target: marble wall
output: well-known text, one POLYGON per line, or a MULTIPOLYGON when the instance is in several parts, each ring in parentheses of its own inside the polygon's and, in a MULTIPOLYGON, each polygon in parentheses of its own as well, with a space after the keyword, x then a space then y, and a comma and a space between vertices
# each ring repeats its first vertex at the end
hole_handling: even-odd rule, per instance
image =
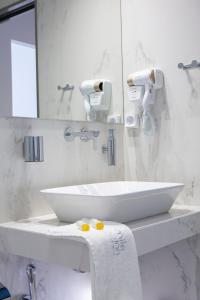
MULTIPOLYGON (((198 14, 200 6, 199 0, 180 0, 174 1, 154 0, 150 1, 140 0, 122 0, 123 25, 124 77, 125 84, 127 74, 148 67, 156 66, 162 69, 165 75, 165 88, 158 96, 156 109, 157 113, 158 131, 156 136, 147 138, 140 132, 131 132, 125 130, 124 154, 122 149, 123 141, 123 127, 117 127, 118 161, 117 167, 108 168, 106 158, 101 153, 101 145, 106 141, 108 125, 91 124, 90 128, 101 129, 101 135, 97 142, 96 150, 91 142, 84 144, 77 140, 72 143, 66 143, 63 138, 63 130, 70 124, 66 122, 39 121, 20 119, 0 119, 0 131, 1 135, 0 146, 1 163, 0 176, 1 199, 0 204, 0 222, 22 218, 49 212, 49 208, 39 194, 39 190, 44 187, 103 180, 114 180, 124 178, 123 157, 125 157, 125 179, 142 180, 182 181, 187 185, 179 201, 189 204, 199 204, 200 188, 200 176, 198 168, 200 164, 200 143, 198 143, 198 129, 200 125, 200 99, 199 70, 193 70, 187 73, 177 69, 177 64, 181 61, 187 63, 194 59, 199 57, 200 46, 196 33, 200 23, 198 14), (22 139, 25 134, 40 134, 44 136, 45 142, 45 162, 40 164, 28 164, 23 162, 22 151, 22 139)), ((144 294, 144 300, 200 300, 200 238, 196 237, 153 252, 140 258, 140 263, 144 294)), ((39 293, 39 300, 70 299, 91 300, 89 274, 81 274, 66 269, 61 266, 49 265, 34 260, 38 270, 37 285, 39 293)), ((24 258, 0 254, 0 281, 7 285, 14 295, 27 291, 25 268, 30 261, 24 258)), ((80 129, 83 123, 70 123, 76 129, 80 129)), ((126 112, 131 108, 127 105, 126 88, 125 91, 126 112)))
POLYGON ((102 154, 101 147, 107 140, 107 131, 110 126, 100 124, 72 123, 60 121, 48 121, 14 118, 16 119, 4 119, 0 118, 0 155, 1 159, 0 178, 0 188, 1 192, 0 207, 0 222, 19 219, 32 216, 45 214, 51 211, 39 191, 44 188, 85 183, 123 179, 123 138, 121 126, 116 126, 117 160, 117 167, 108 167, 106 155, 102 154), (45 162, 39 163, 25 163, 23 159, 22 144, 24 135, 40 135, 44 136, 44 140, 45 162), (64 139, 64 129, 70 125, 74 130, 78 131, 84 126, 88 126, 88 128, 100 130, 100 135, 96 142, 90 141, 86 143, 82 142, 78 139, 72 142, 67 143, 64 139))
POLYGON ((122 0, 123 39, 124 78, 125 96, 125 111, 134 110, 133 104, 128 104, 127 97, 127 86, 126 82, 128 74, 140 70, 147 68, 156 67, 163 70, 165 78, 165 86, 163 90, 159 92, 156 102, 155 110, 158 128, 157 134, 153 137, 148 137, 138 130, 125 130, 125 175, 126 179, 155 181, 164 181, 181 182, 185 183, 185 188, 179 201, 189 204, 200 204, 200 174, 199 170, 200 162, 200 144, 198 139, 200 124, 200 70, 196 69, 187 72, 177 69, 178 62, 189 63, 194 59, 200 59, 200 45, 198 35, 198 28, 200 28, 200 21, 199 17, 200 3, 198 0, 193 0, 189 1, 185 0, 154 0, 150 1, 142 0, 122 0))
MULTIPOLYGON (((139 259, 141 271, 142 282, 143 288, 144 300, 200 300, 200 281, 198 280, 200 273, 200 254, 199 250, 200 244, 200 237, 195 237, 172 245, 143 256, 139 259)), ((0 281, 6 284, 13 295, 17 295, 27 293, 28 289, 25 270, 28 263, 33 263, 37 269, 37 287, 39 300, 78 300, 91 300, 91 291, 90 278, 89 273, 81 274, 58 265, 51 265, 41 262, 29 260, 25 258, 7 255, 5 254, 0 254, 0 281)))
MULTIPOLYGON (((119 126, 115 127, 116 132, 117 154, 117 167, 108 167, 106 155, 102 154, 101 147, 107 140, 107 132, 111 125, 96 124, 89 124, 77 122, 51 121, 24 119, 6 119, 0 118, 0 155, 1 159, 0 178, 0 188, 1 192, 0 203, 0 222, 5 222, 11 220, 15 220, 32 216, 46 214, 51 211, 39 191, 44 188, 76 184, 123 179, 124 170, 123 165, 123 128, 119 126), (24 135, 40 135, 44 136, 45 163, 25 163, 23 159, 22 144, 24 135), (100 130, 100 136, 95 142, 91 141, 87 143, 80 142, 78 139, 70 143, 65 142, 63 135, 64 129, 70 125, 76 132, 86 125, 89 129, 100 130)), ((36 261, 38 272, 38 281, 39 299, 73 299, 77 298, 77 286, 80 291, 80 299, 88 300, 90 292, 90 283, 88 274, 79 274, 60 266, 50 266, 40 262, 36 261)), ((12 294, 18 294, 28 291, 25 268, 29 260, 24 258, 7 255, 0 253, 0 282, 4 283, 11 290, 12 294)), ((96 65, 97 71, 102 69, 105 63, 109 65, 115 64, 115 59, 110 64, 110 58, 105 49, 104 57, 96 65)), ((0 0, 0 9, 4 6, 19 1, 15 0, 0 0)), ((58 84, 63 84, 59 80, 58 84)))

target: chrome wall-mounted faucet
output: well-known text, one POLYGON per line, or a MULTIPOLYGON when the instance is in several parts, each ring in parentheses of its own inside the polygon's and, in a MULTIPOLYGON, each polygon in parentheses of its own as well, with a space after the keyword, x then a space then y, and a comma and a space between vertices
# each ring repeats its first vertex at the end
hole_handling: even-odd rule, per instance
POLYGON ((93 140, 99 136, 100 132, 101 131, 95 130, 88 130, 88 129, 84 127, 79 131, 73 131, 71 127, 69 127, 65 129, 64 133, 64 137, 67 142, 71 142, 72 141, 77 137, 79 137, 82 142, 88 142, 89 140, 93 140))
POLYGON ((102 146, 102 151, 103 153, 107 153, 108 163, 109 166, 115 166, 116 164, 116 146, 114 134, 114 129, 109 129, 108 131, 108 135, 107 146, 105 145, 102 146))
POLYGON ((25 136, 24 139, 23 147, 24 157, 25 162, 43 162, 44 160, 44 156, 43 141, 43 137, 41 136, 25 136))

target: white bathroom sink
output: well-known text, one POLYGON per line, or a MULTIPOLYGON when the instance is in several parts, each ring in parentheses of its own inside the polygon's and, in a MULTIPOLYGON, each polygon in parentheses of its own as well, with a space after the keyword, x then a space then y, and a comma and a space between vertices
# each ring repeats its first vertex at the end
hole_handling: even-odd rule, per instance
POLYGON ((45 196, 48 202, 60 221, 67 222, 74 222, 82 218, 97 218, 103 220, 107 220, 121 222, 127 222, 163 213, 168 212, 184 185, 179 183, 144 182, 122 181, 116 181, 114 182, 109 182, 90 184, 71 186, 62 187, 50 189, 46 189, 41 191, 45 196))

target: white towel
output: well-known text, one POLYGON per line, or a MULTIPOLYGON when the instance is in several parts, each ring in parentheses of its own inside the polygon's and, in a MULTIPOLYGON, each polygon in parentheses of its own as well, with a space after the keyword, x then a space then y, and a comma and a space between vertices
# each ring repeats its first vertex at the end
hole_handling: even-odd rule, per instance
POLYGON ((130 229, 126 225, 106 221, 104 230, 100 230, 100 231, 93 229, 87 232, 81 232, 75 224, 63 226, 50 232, 53 236, 66 238, 69 237, 76 237, 85 239, 88 245, 90 254, 90 266, 92 285, 92 300, 142 300, 142 288, 136 246, 134 237, 130 229))

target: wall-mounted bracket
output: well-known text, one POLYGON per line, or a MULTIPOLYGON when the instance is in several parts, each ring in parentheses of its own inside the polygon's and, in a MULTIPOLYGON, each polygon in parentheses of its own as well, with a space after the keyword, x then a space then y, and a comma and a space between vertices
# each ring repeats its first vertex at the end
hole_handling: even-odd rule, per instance
POLYGON ((58 90, 62 90, 64 92, 68 91, 72 91, 75 87, 76 86, 69 84, 67 84, 63 87, 59 85, 57 87, 58 90))

